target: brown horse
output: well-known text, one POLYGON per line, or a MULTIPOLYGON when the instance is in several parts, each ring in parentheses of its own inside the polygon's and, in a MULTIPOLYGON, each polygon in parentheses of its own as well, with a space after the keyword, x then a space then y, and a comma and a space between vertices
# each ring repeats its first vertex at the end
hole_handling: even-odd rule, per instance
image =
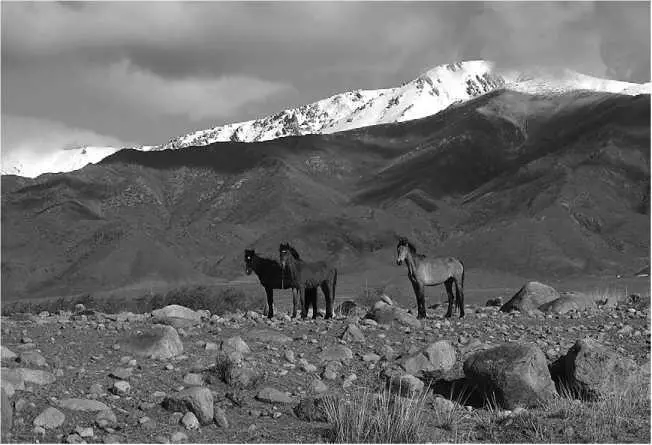
MULTIPOLYGON (((334 317, 334 308, 335 290, 337 278, 337 269, 329 265, 324 261, 308 262, 297 258, 291 253, 295 249, 287 243, 281 243, 279 247, 280 264, 284 272, 287 272, 288 279, 292 282, 292 286, 298 288, 298 292, 301 303, 301 318, 307 318, 306 292, 311 289, 321 288, 324 295, 326 306, 326 310, 325 319, 334 317)), ((316 318, 316 306, 313 312, 313 318, 316 318)))
MULTIPOLYGON (((292 318, 296 317, 297 313, 297 296, 296 298, 297 287, 292 285, 289 279, 284 280, 282 267, 278 261, 258 256, 254 249, 245 249, 244 253, 245 269, 245 274, 250 275, 253 271, 257 275, 261 284, 266 290, 268 311, 267 316, 272 319, 274 315, 273 289, 292 289, 293 293, 293 305, 292 318)), ((317 312, 317 289, 308 289, 306 292, 306 297, 308 304, 312 304, 314 313, 317 312)), ((298 252, 293 249, 291 253, 295 258, 300 259, 298 252)))
POLYGON ((408 276, 412 284, 416 297, 418 309, 418 318, 426 318, 425 297, 425 286, 434 286, 444 283, 448 296, 448 310, 445 317, 452 317, 454 298, 452 288, 454 283, 456 292, 456 305, 460 311, 460 318, 464 316, 464 295, 463 291, 464 281, 464 266, 460 260, 452 257, 438 258, 429 258, 424 255, 417 254, 415 246, 405 238, 400 237, 397 247, 397 264, 401 265, 405 260, 408 272, 408 276))

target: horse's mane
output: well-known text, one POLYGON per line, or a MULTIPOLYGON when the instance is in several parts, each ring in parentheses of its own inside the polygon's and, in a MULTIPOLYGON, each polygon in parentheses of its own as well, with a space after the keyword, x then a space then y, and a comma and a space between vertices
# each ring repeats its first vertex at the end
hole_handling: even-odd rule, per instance
POLYGON ((299 253, 298 253, 294 247, 288 244, 287 247, 293 257, 297 260, 301 260, 299 253))
POLYGON ((417 256, 420 258, 425 258, 426 255, 420 254, 418 254, 415 245, 406 238, 403 237, 399 239, 399 245, 406 245, 413 256, 417 256))

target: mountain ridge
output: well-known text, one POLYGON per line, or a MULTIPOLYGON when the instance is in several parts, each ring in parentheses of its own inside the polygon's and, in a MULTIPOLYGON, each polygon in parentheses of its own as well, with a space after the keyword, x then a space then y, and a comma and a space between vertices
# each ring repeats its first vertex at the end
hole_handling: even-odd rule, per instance
POLYGON ((33 179, 2 176, 2 293, 13 298, 93 292, 157 282, 167 283, 237 278, 243 276, 242 253, 246 246, 273 255, 281 241, 291 241, 304 258, 332 260, 345 275, 364 270, 373 286, 385 285, 393 279, 409 286, 403 271, 391 266, 398 235, 408 236, 423 253, 459 256, 470 269, 494 269, 545 278, 551 275, 626 273, 640 270, 649 257, 650 97, 590 92, 574 92, 548 96, 496 90, 424 118, 321 135, 295 136, 253 143, 218 142, 208 146, 156 151, 122 150, 78 171, 33 179))
POLYGON ((123 148, 130 148, 144 151, 174 149, 191 146, 201 146, 219 142, 254 142, 310 134, 327 134, 375 125, 407 121, 433 115, 456 103, 461 103, 498 89, 507 89, 528 94, 541 94, 556 95, 577 89, 633 95, 650 93, 650 84, 637 84, 596 78, 567 70, 535 69, 515 71, 498 70, 493 62, 476 60, 437 66, 398 87, 374 90, 356 90, 336 94, 316 102, 285 110, 253 120, 233 123, 192 132, 170 139, 167 143, 155 146, 115 147, 81 147, 75 150, 66 150, 38 159, 3 159, 0 173, 32 177, 45 173, 63 172, 76 170, 90 163, 94 163, 123 148))

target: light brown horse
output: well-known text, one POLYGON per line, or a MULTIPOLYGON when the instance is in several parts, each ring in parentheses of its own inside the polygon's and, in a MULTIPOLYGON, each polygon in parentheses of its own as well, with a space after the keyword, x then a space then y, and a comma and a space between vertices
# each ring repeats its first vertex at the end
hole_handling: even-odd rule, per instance
POLYGON ((464 316, 464 295, 463 291, 464 281, 464 266, 460 260, 452 257, 438 258, 429 258, 416 252, 416 247, 405 238, 400 237, 397 247, 397 264, 401 265, 405 260, 408 272, 408 276, 412 284, 416 297, 418 309, 418 318, 426 318, 425 297, 425 286, 434 286, 444 283, 448 296, 448 310, 445 317, 452 317, 454 299, 452 288, 454 283, 456 292, 456 305, 460 311, 460 318, 464 316))

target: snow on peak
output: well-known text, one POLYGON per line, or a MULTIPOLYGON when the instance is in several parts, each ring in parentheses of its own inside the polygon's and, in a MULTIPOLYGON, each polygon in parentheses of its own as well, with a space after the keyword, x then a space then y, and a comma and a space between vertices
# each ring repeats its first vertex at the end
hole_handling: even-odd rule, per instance
POLYGON ((158 149, 172 149, 195 145, 204 145, 221 141, 248 142, 260 141, 295 135, 331 133, 373 125, 411 120, 434 114, 456 102, 463 101, 501 87, 505 84, 502 77, 493 73, 493 64, 485 61, 468 61, 436 67, 424 73, 416 79, 395 88, 372 90, 356 90, 337 94, 317 102, 286 110, 259 119, 226 125, 198 131, 173 139, 158 149))
MULTIPOLYGON (((567 69, 533 68, 526 70, 499 70, 492 61, 476 60, 437 66, 423 73, 415 79, 395 88, 372 90, 355 90, 334 95, 316 102, 285 110, 258 119, 224 125, 197 131, 175 138, 162 145, 131 147, 142 151, 172 149, 190 146, 202 146, 217 142, 253 142, 306 134, 326 134, 374 125, 412 120, 435 114, 455 103, 460 103, 497 89, 504 88, 530 94, 557 94, 575 90, 588 90, 633 95, 650 93, 650 83, 638 84, 602 79, 581 74, 567 69)), ((59 151, 50 154, 12 160, 2 159, 1 174, 16 174, 33 177, 46 172, 63 172, 78 169, 89 163, 95 163, 120 149, 110 147, 81 147, 76 149, 59 151)))
POLYGON ((64 149, 48 153, 35 153, 21 154, 19 159, 15 156, 9 155, 3 156, 1 170, 3 174, 11 174, 33 178, 45 173, 69 172, 79 169, 91 163, 96 163, 119 150, 120 148, 109 147, 81 146, 82 147, 64 149))

